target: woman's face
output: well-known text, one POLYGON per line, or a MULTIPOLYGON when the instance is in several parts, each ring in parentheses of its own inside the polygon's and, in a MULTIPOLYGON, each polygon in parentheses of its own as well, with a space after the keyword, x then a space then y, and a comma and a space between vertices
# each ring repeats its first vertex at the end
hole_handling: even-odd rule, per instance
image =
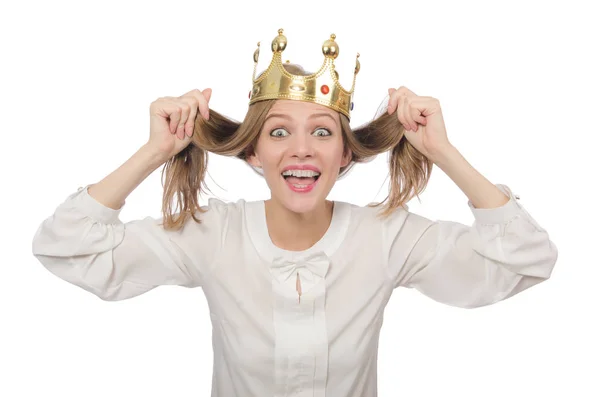
POLYGON ((277 100, 268 113, 253 155, 249 156, 248 161, 251 165, 262 168, 267 183, 271 191, 272 198, 290 210, 298 213, 310 211, 323 204, 335 182, 341 167, 348 165, 351 153, 344 155, 342 131, 338 113, 324 106, 308 102, 289 100, 277 100))

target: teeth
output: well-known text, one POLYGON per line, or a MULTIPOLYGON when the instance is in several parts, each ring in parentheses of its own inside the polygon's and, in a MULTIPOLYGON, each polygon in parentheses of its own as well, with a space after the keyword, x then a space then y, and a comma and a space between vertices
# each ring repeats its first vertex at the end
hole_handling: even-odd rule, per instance
POLYGON ((283 172, 282 175, 284 176, 305 177, 315 177, 321 175, 319 174, 321 173, 310 170, 299 170, 295 169, 297 170, 288 170, 283 172))

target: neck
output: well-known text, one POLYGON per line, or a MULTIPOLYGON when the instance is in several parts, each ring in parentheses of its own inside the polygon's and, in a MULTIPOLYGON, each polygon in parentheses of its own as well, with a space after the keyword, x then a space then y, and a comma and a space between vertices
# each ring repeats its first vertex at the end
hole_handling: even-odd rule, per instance
POLYGON ((311 247, 323 237, 330 225, 333 213, 333 201, 325 201, 316 209, 308 213, 299 213, 293 212, 282 206, 276 200, 270 199, 265 201, 265 207, 266 219, 269 235, 273 243, 280 248, 292 251, 300 251, 305 250, 311 247))

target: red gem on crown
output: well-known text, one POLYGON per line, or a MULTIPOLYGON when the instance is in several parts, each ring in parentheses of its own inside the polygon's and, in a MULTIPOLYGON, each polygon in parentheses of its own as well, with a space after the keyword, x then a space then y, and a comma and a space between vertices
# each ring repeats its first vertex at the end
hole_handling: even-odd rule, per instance
POLYGON ((329 92, 329 87, 326 85, 322 85, 321 88, 321 92, 325 95, 327 95, 329 92))

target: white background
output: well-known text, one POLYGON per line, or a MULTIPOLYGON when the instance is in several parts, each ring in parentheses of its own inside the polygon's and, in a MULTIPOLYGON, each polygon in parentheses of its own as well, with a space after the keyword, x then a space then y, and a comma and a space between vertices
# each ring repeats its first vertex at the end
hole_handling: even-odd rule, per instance
MULTIPOLYGON (((450 140, 474 167, 495 183, 507 183, 521 198, 521 203, 550 234, 560 253, 552 279, 496 305, 473 310, 455 309, 429 300, 415 291, 396 289, 387 308, 380 342, 379 396, 600 396, 598 327, 600 262, 598 258, 598 117, 599 111, 598 12, 592 11, 592 1, 549 2, 373 1, 352 5, 348 2, 112 1, 27 1, 3 3, 0 9, 0 103, 3 164, 2 199, 2 265, 0 269, 0 396, 209 396, 212 372, 211 327, 203 290, 164 286, 128 301, 106 302, 53 276, 31 255, 31 242, 38 225, 70 194, 82 185, 97 182, 128 159, 148 139, 148 105, 159 96, 178 96, 194 88, 213 88, 212 109, 241 121, 247 107, 256 41, 263 41, 262 62, 268 62, 270 41, 282 27, 288 39, 287 58, 313 71, 321 64, 321 43, 335 32, 341 53, 337 68, 343 81, 350 81, 356 51, 361 53, 352 124, 357 126, 370 120, 390 87, 406 86, 418 94, 440 99, 450 140)), ((210 155, 209 184, 216 196, 226 200, 268 198, 267 184, 238 160, 210 155)), ((472 223, 465 195, 436 167, 426 192, 409 203, 410 210, 426 217, 472 223)), ((386 197, 387 156, 383 155, 371 163, 358 166, 335 186, 329 198, 363 204, 386 197)), ((130 195, 120 218, 126 221, 149 215, 160 216, 161 194, 160 168, 130 195)))

